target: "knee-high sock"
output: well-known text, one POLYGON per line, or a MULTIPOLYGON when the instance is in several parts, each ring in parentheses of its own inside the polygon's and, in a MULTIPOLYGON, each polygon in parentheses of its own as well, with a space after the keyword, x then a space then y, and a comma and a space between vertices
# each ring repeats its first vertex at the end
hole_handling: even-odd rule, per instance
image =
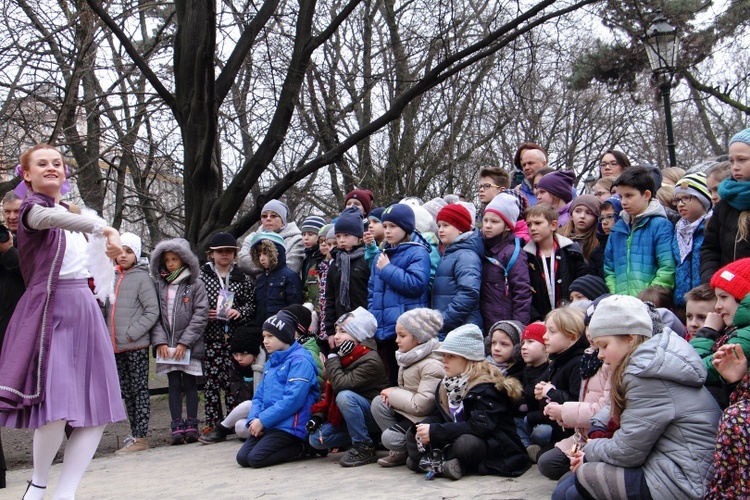
POLYGON ((66 446, 64 460, 60 479, 52 500, 74 499, 77 488, 98 447, 106 425, 102 425, 95 427, 75 428, 66 446))
MULTIPOLYGON (((45 487, 48 482, 50 467, 61 444, 64 436, 66 422, 62 420, 51 422, 34 430, 33 449, 33 473, 31 481, 35 485, 45 487)), ((25 500, 42 499, 46 490, 38 488, 30 487, 24 497, 25 500)))

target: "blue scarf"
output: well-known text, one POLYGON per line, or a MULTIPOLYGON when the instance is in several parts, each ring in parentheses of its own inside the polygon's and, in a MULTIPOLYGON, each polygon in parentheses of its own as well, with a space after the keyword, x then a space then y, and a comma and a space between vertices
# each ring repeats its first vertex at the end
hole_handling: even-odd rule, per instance
POLYGON ((750 210, 750 182, 737 181, 730 177, 721 182, 718 188, 719 194, 722 200, 724 200, 732 207, 740 211, 750 210))

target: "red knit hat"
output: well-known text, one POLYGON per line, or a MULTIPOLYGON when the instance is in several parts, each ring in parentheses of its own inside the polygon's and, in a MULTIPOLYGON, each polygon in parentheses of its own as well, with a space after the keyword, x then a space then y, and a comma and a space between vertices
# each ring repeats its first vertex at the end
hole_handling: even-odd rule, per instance
POLYGON ((750 257, 740 259, 730 263, 717 271, 712 277, 710 281, 710 286, 715 289, 719 288, 727 292, 741 302, 750 291, 750 257))
POLYGON ((546 328, 543 323, 536 322, 527 326, 524 330, 522 334, 522 342, 527 339, 533 340, 538 342, 544 344, 543 336, 544 336, 546 332, 546 328))
POLYGON ((369 190, 355 189, 347 194, 345 198, 345 203, 352 199, 356 199, 362 204, 364 211, 364 215, 368 216, 371 210, 374 199, 374 194, 369 190))
POLYGON ((436 219, 437 222, 444 221, 453 226, 462 233, 470 231, 472 229, 473 225, 469 211, 463 206, 458 204, 449 204, 442 208, 438 213, 436 219))

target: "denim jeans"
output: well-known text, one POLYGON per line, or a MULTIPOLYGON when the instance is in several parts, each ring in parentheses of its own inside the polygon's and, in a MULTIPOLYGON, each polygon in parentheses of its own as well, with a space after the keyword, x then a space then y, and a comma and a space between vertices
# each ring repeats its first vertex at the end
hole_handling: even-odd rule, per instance
POLYGON ((527 422, 525 418, 514 417, 517 433, 525 447, 529 447, 533 444, 543 447, 551 442, 553 429, 550 425, 544 424, 537 425, 532 428, 527 422))
POLYGON ((337 429, 330 423, 323 424, 319 430, 309 436, 309 444, 315 449, 328 449, 360 444, 372 445, 371 433, 376 435, 381 432, 371 413, 371 402, 353 391, 346 390, 339 392, 336 396, 336 404, 342 413, 344 421, 337 429))

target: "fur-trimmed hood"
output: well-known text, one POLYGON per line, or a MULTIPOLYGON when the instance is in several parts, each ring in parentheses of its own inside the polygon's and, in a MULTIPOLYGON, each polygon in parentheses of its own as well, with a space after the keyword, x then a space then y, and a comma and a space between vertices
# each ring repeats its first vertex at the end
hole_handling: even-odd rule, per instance
POLYGON ((162 259, 164 253, 170 251, 176 253, 180 258, 189 268, 191 275, 189 281, 191 284, 196 282, 200 275, 200 269, 198 257, 192 251, 188 242, 182 238, 174 238, 174 239, 162 241, 155 248, 151 255, 150 264, 152 275, 156 278, 160 277, 160 272, 163 268, 162 259))

